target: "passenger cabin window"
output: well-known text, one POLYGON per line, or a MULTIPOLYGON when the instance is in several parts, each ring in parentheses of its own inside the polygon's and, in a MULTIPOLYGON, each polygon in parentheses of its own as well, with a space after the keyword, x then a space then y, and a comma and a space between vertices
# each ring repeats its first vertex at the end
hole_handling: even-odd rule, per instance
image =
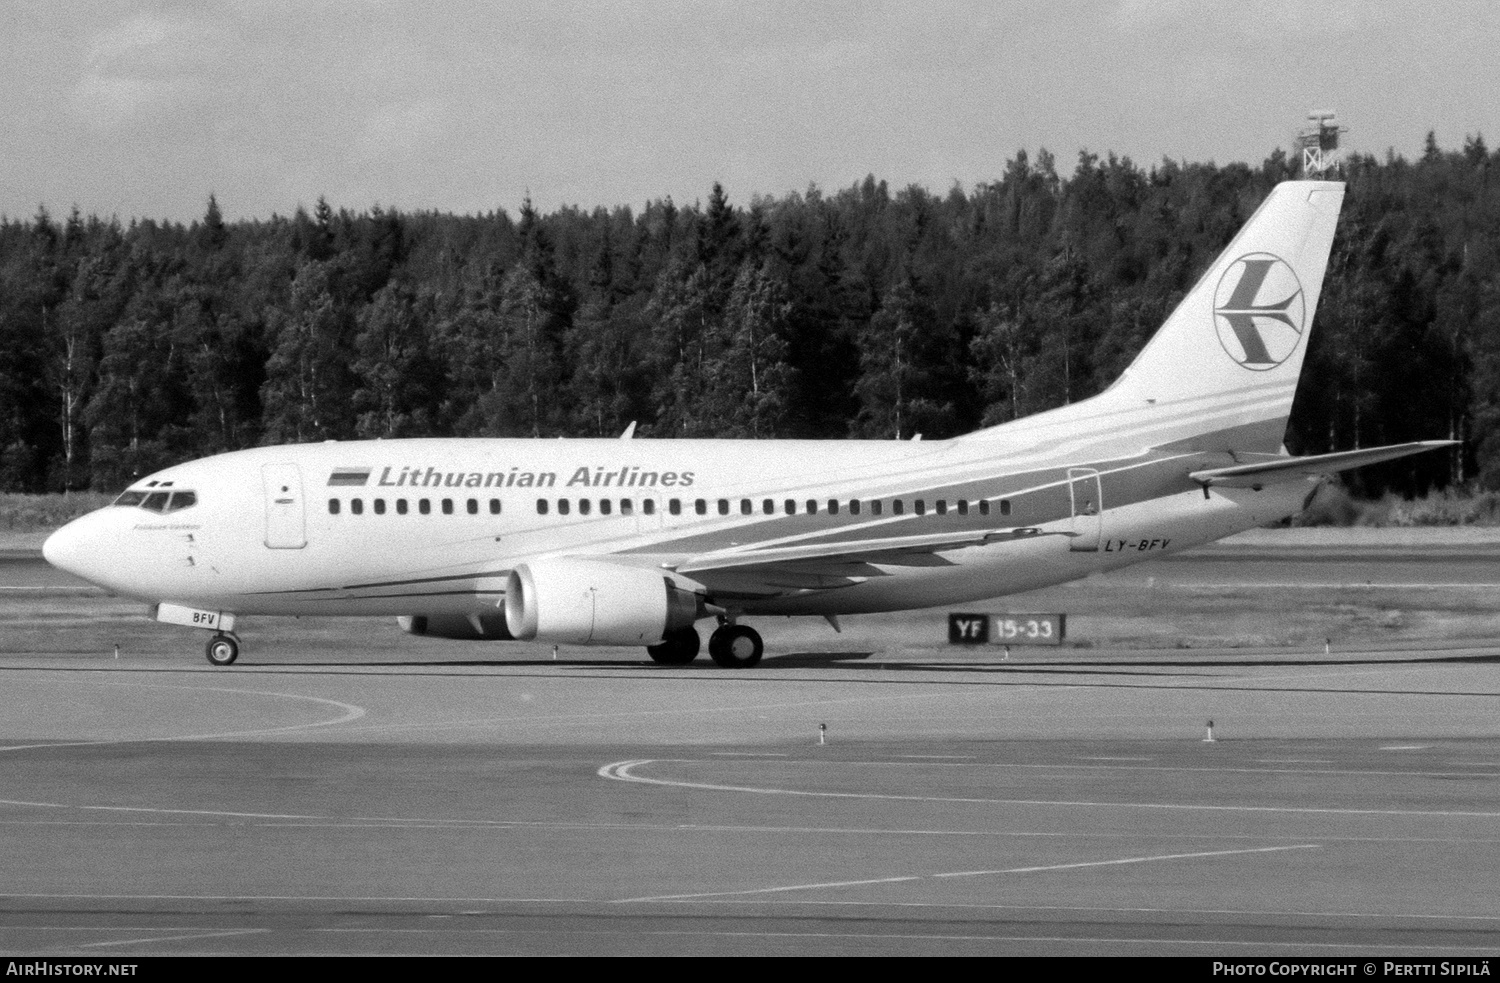
POLYGON ((619 511, 622 516, 629 516, 633 514, 633 501, 627 498, 620 500, 619 507, 619 511))
POLYGON ((935 510, 938 515, 947 515, 947 502, 944 498, 936 501, 935 506, 935 510))
POLYGON ((674 498, 669 501, 669 513, 675 516, 680 515, 682 510, 681 503, 679 499, 674 498))
POLYGON ((578 511, 580 515, 589 515, 591 511, 591 501, 588 499, 581 499, 578 504, 578 511))
POLYGON ((340 514, 341 505, 340 500, 336 498, 328 499, 328 510, 330 514, 335 515, 340 514))
POLYGON ((442 513, 446 515, 452 515, 454 510, 452 500, 446 498, 441 500, 441 505, 442 513))
POLYGON ((406 500, 403 498, 396 500, 396 512, 400 515, 404 515, 408 514, 408 505, 406 500))
POLYGON ((742 515, 751 515, 753 512, 753 503, 748 499, 742 499, 740 505, 740 511, 742 515))
POLYGON ((792 515, 796 513, 796 501, 789 499, 784 501, 784 510, 787 515, 792 515))
MULTIPOLYGON (((988 500, 981 500, 978 504, 980 514, 987 516, 990 511, 990 504, 988 500)), ((1005 507, 1005 503, 1002 503, 1002 514, 1009 510, 1005 507)))
POLYGON ((431 505, 430 500, 423 498, 418 501, 418 507, 420 514, 427 515, 431 513, 431 505))
POLYGON ((959 499, 956 504, 957 510, 960 515, 967 515, 969 510, 969 502, 965 499, 959 499))
POLYGON ((350 510, 352 514, 359 515, 363 513, 363 501, 359 498, 353 498, 350 503, 350 510))
POLYGON ((559 515, 568 515, 570 512, 570 502, 567 498, 557 500, 557 510, 559 515))
POLYGON ((705 515, 707 512, 707 504, 705 499, 696 499, 694 505, 696 514, 701 515, 705 515))
POLYGON ((655 503, 654 499, 647 499, 642 501, 642 510, 645 515, 655 515, 655 503))
POLYGON ((807 514, 816 514, 818 509, 817 502, 816 500, 809 499, 806 503, 806 510, 807 514))
POLYGON ((861 502, 857 499, 849 501, 849 510, 851 514, 856 515, 860 514, 861 508, 861 502))
POLYGON ((499 499, 493 498, 489 500, 489 513, 492 515, 497 515, 501 514, 501 503, 499 499))
POLYGON ((915 513, 920 516, 926 514, 926 504, 924 499, 917 499, 914 503, 915 513))
POLYGON ((536 510, 539 515, 547 515, 549 511, 549 503, 547 499, 542 498, 537 500, 536 505, 536 510))
POLYGON ((612 511, 612 504, 610 499, 601 499, 599 503, 599 513, 602 515, 609 515, 612 511))
POLYGON ((902 515, 904 512, 904 505, 903 500, 896 499, 892 501, 892 511, 893 515, 902 515))
POLYGON ((762 507, 763 514, 768 515, 773 515, 775 511, 775 505, 774 500, 768 498, 768 499, 763 500, 762 507))
POLYGON ((722 516, 728 515, 730 511, 730 505, 728 499, 719 499, 717 503, 718 514, 722 516))
POLYGON ((466 501, 466 510, 469 515, 477 515, 479 512, 479 505, 477 500, 471 498, 466 501))
POLYGON ((828 502, 828 513, 835 515, 839 513, 839 502, 835 499, 830 499, 828 502))
POLYGON ((871 501, 870 505, 872 515, 882 515, 882 502, 877 499, 871 501))
POLYGON ((373 508, 376 515, 384 515, 386 512, 386 505, 385 500, 381 498, 373 499, 373 508))

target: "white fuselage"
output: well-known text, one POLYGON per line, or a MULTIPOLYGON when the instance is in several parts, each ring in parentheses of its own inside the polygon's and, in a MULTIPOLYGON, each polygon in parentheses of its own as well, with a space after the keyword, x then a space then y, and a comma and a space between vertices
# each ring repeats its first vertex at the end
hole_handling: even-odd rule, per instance
POLYGON ((895 610, 964 602, 1022 591, 1161 556, 1296 513, 1310 489, 1306 482, 1206 494, 1184 477, 1191 468, 1223 455, 1146 453, 1105 459, 1104 448, 1070 448, 1067 457, 1001 441, 739 441, 427 439, 284 446, 231 453, 172 467, 131 486, 142 493, 191 489, 195 504, 169 513, 120 504, 79 519, 48 542, 48 559, 124 596, 217 611, 273 615, 491 614, 502 602, 509 570, 523 562, 575 554, 672 572, 696 558, 822 544, 831 551, 874 538, 897 541, 1021 528, 1035 535, 927 552, 782 563, 771 570, 726 568, 703 577, 709 601, 740 614, 838 614, 895 610))

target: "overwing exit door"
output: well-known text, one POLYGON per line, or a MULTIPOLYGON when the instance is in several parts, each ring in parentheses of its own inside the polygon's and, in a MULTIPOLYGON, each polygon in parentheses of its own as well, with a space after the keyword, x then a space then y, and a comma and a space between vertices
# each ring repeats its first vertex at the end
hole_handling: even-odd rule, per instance
POLYGON ((262 467, 266 514, 266 527, 265 546, 275 549, 300 549, 306 545, 306 528, 303 492, 299 467, 295 464, 269 464, 262 467))

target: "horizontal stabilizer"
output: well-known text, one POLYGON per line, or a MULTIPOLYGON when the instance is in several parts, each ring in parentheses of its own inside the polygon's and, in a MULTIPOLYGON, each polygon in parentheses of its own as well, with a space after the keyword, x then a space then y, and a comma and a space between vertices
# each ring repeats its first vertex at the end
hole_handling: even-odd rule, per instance
POLYGON ((1238 488, 1251 487, 1338 472, 1454 445, 1459 442, 1451 440, 1435 440, 1302 457, 1264 456, 1263 460, 1227 467, 1191 472, 1189 476, 1206 488, 1212 486, 1238 488))

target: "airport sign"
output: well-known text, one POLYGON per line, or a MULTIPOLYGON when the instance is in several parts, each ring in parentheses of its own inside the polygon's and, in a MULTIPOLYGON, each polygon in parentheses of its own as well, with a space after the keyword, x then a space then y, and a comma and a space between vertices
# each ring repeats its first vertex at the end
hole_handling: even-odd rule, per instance
POLYGON ((948 639, 950 644, 967 645, 1060 645, 1065 636, 1066 615, 1062 613, 989 614, 985 613, 949 613, 948 618, 948 639))

